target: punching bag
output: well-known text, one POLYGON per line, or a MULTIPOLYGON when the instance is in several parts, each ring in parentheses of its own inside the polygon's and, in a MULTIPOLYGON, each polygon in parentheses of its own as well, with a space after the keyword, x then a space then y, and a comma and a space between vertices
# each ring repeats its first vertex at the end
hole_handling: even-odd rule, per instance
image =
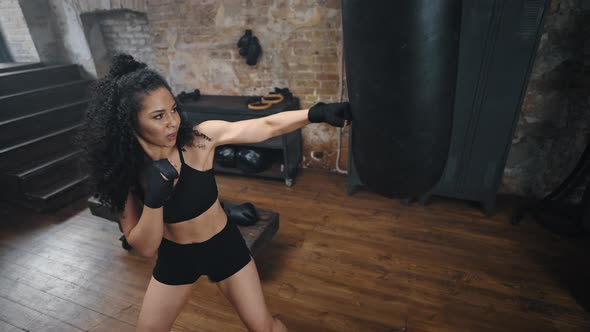
POLYGON ((415 198, 431 189, 440 178, 444 169, 449 148, 452 124, 457 68, 461 10, 461 0, 432 1, 428 0, 384 1, 342 0, 344 54, 349 98, 353 114, 352 133, 352 148, 354 165, 363 184, 378 193, 389 197, 402 198, 415 198))

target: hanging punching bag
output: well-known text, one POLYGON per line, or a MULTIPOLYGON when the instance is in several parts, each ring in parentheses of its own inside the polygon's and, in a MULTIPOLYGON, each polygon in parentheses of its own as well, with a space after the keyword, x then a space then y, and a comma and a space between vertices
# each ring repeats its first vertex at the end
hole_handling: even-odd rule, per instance
POLYGON ((352 135, 353 160, 360 179, 368 188, 388 197, 405 198, 415 198, 431 189, 441 177, 447 158, 452 124, 457 68, 461 7, 461 0, 432 1, 428 0, 386 1, 342 0, 344 54, 345 58, 348 92, 353 114, 352 135))

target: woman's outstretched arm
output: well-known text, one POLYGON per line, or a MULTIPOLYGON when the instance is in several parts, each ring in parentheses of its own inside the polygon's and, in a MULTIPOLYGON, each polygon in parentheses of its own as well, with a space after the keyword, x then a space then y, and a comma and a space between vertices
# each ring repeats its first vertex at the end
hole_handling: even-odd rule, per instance
POLYGON ((303 127, 310 123, 308 119, 308 109, 302 109, 304 110, 287 111, 268 116, 263 118, 267 126, 268 126, 269 136, 273 137, 288 133, 295 130, 303 127))
POLYGON ((343 127, 351 119, 349 103, 340 103, 326 104, 320 103, 311 108, 293 111, 287 111, 255 119, 232 122, 217 120, 206 121, 196 126, 195 129, 205 134, 213 140, 216 145, 251 143, 261 142, 270 138, 284 134, 303 127, 312 122, 325 122, 335 126, 343 127))

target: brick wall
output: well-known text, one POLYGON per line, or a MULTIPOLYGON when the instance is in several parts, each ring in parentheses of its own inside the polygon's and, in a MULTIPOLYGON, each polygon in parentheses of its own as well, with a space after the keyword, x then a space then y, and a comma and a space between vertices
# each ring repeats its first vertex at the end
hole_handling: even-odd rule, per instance
POLYGON ((10 53, 13 60, 17 62, 39 62, 39 56, 32 39, 20 6, 17 0, 2 0, 0 3, 0 27, 10 53))
MULTIPOLYGON (((288 87, 300 98, 302 107, 308 107, 319 101, 337 101, 339 97, 341 46, 340 0, 294 0, 288 3, 276 0, 235 0, 217 1, 155 0, 147 2, 143 0, 47 0, 55 17, 56 30, 63 43, 66 62, 80 63, 89 74, 101 76, 109 66, 105 61, 113 51, 129 52, 165 75, 176 92, 198 88, 205 94, 263 95, 277 87, 288 87), (246 28, 252 28, 262 44, 263 53, 255 67, 247 66, 244 59, 238 55, 236 43, 246 28), (79 15, 95 15, 102 34, 99 56, 88 43, 88 31, 79 15), (148 21, 141 16, 141 12, 148 12, 148 21), (149 33, 152 38, 151 55, 149 33)), ((303 167, 335 168, 336 150, 338 130, 325 125, 314 124, 303 129, 304 156, 303 167)), ((341 167, 346 168, 347 135, 345 131, 341 167)))
MULTIPOLYGON (((505 170, 501 191, 528 196, 542 197, 555 188, 575 166, 588 141, 590 133, 590 81, 589 72, 590 54, 588 46, 590 39, 590 4, 585 0, 553 0, 546 16, 543 34, 541 38, 522 109, 505 170)), ((581 196, 581 188, 570 197, 574 200, 581 196)))
POLYGON ((52 15, 52 8, 48 0, 18 0, 19 4, 28 26, 29 31, 36 48, 40 61, 46 64, 65 63, 70 62, 66 55, 63 39, 61 37, 55 15, 52 15))
MULTIPOLYGON (((306 108, 318 101, 336 101, 340 98, 341 24, 340 0, 225 0, 221 1, 205 0, 113 0, 107 1, 75 0, 48 0, 55 14, 70 60, 92 69, 83 50, 85 46, 76 26, 80 13, 91 12, 97 15, 114 14, 100 24, 106 48, 130 53, 151 65, 168 79, 175 92, 199 88, 204 94, 262 95, 276 87, 289 87, 302 101, 302 107, 306 108), (238 52, 235 44, 246 28, 251 28, 260 40, 264 52, 256 66, 248 66, 238 52), (140 12, 147 12, 147 19, 140 12)), ((585 0, 552 0, 545 27, 503 180, 502 191, 530 196, 541 196, 553 188, 573 167, 585 145, 590 129, 588 122, 588 81, 587 74, 590 6, 585 0)), ((335 169, 338 130, 327 126, 313 124, 303 129, 305 167, 335 169)), ((0 24, 10 44, 17 51, 18 61, 38 61, 17 0, 2 0, 0 24), (5 32, 11 29, 17 32, 11 35, 5 32)), ((345 130, 340 167, 347 168, 347 134, 345 130)))
MULTIPOLYGON (((293 93, 301 98, 302 106, 306 108, 319 101, 337 101, 339 97, 341 46, 340 0, 313 1, 309 0, 295 0, 288 2, 275 0, 207 1, 161 0, 147 2, 148 17, 154 42, 157 69, 166 76, 176 91, 198 89, 207 94, 263 95, 277 87, 289 87, 293 93), (239 56, 236 43, 246 28, 251 28, 260 41, 263 52, 256 66, 245 65, 245 59, 239 56)), ((335 168, 337 130, 328 126, 313 124, 303 130, 304 146, 304 166, 331 169, 335 168)))
POLYGON ((104 43, 110 59, 116 53, 127 53, 131 54, 137 59, 147 64, 154 69, 155 65, 155 60, 150 32, 146 14, 133 12, 128 10, 118 10, 114 11, 101 12, 96 14, 103 35, 104 43))

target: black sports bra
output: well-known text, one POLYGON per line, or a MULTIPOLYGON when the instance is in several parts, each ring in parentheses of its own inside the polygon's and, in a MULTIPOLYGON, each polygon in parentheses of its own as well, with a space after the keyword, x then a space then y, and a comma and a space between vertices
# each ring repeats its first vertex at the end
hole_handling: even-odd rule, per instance
POLYGON ((180 146, 178 149, 181 162, 181 169, 180 176, 175 186, 172 194, 163 207, 164 223, 176 223, 192 219, 202 214, 206 211, 214 204, 218 197, 218 192, 213 170, 212 168, 205 171, 196 170, 185 163, 180 146))

